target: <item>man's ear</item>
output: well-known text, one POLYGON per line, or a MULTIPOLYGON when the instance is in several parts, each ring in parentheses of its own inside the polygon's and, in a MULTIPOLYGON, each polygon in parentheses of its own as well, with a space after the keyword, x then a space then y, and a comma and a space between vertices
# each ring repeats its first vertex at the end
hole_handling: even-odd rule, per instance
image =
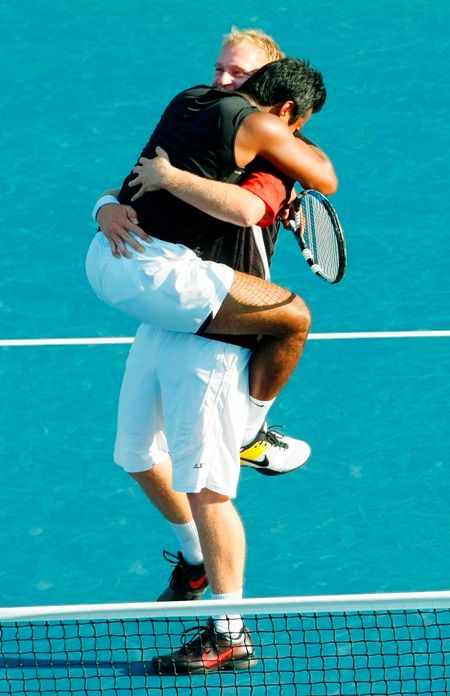
POLYGON ((271 111, 280 118, 287 123, 289 122, 294 108, 294 103, 292 100, 288 100, 288 101, 278 104, 273 107, 271 111))

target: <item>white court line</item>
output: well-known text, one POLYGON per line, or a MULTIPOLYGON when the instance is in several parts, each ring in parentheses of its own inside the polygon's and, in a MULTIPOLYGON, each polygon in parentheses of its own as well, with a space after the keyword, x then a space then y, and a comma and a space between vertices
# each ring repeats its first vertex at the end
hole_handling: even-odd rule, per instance
MULTIPOLYGON (((367 339, 375 339, 422 338, 450 337, 450 330, 421 330, 417 331, 395 331, 373 332, 312 333, 307 340, 344 340, 367 339)), ((134 337, 93 337, 91 338, 53 338, 31 339, 0 339, 0 347, 21 347, 44 346, 87 345, 99 345, 132 344, 134 337)))

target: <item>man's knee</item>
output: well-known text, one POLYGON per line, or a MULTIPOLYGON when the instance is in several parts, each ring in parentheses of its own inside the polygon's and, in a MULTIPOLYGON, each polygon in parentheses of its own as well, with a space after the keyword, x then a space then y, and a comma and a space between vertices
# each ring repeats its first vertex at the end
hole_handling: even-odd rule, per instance
POLYGON ((128 470, 127 473, 136 481, 141 484, 143 482, 153 482, 156 484, 171 477, 171 459, 168 457, 155 464, 151 465, 145 470, 137 472, 128 470))
POLYGON ((207 488, 203 488, 202 490, 197 493, 188 493, 187 495, 192 509, 201 507, 202 506, 210 504, 223 503, 227 502, 231 499, 229 497, 223 494, 218 493, 207 488))
POLYGON ((310 329, 312 317, 309 309, 304 300, 297 295, 294 295, 289 305, 291 325, 291 328, 297 332, 307 334, 310 329))

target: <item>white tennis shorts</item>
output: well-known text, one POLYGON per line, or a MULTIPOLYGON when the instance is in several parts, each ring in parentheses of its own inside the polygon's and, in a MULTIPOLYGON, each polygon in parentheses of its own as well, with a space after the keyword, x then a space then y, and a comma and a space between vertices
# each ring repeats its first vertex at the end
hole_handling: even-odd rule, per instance
POLYGON ((147 471, 170 455, 172 461, 174 490, 182 492, 199 492, 203 487, 234 499, 240 472, 240 449, 247 421, 248 403, 248 363, 250 351, 241 347, 192 335, 153 329, 146 325, 141 325, 129 353, 119 399, 118 428, 113 459, 129 473, 147 471))
POLYGON ((138 241, 145 249, 143 253, 132 250, 132 258, 117 258, 112 255, 109 243, 100 231, 95 236, 89 248, 86 261, 87 276, 93 290, 101 300, 140 321, 155 327, 177 331, 196 333, 209 317, 214 317, 230 289, 234 275, 234 270, 224 264, 202 260, 189 248, 179 244, 174 244, 154 238, 148 242, 138 241))

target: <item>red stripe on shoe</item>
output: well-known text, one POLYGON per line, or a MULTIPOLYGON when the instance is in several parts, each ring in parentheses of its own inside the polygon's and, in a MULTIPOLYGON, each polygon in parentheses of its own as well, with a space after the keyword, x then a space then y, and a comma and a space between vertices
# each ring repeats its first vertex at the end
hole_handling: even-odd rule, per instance
POLYGON ((189 584, 191 589, 196 590, 201 589, 207 580, 207 579, 206 575, 202 575, 198 580, 189 579, 189 584))
POLYGON ((227 660, 233 656, 234 648, 232 647, 222 653, 218 654, 217 657, 213 658, 208 657, 208 653, 202 653, 201 660, 205 668, 212 668, 223 662, 227 660))

